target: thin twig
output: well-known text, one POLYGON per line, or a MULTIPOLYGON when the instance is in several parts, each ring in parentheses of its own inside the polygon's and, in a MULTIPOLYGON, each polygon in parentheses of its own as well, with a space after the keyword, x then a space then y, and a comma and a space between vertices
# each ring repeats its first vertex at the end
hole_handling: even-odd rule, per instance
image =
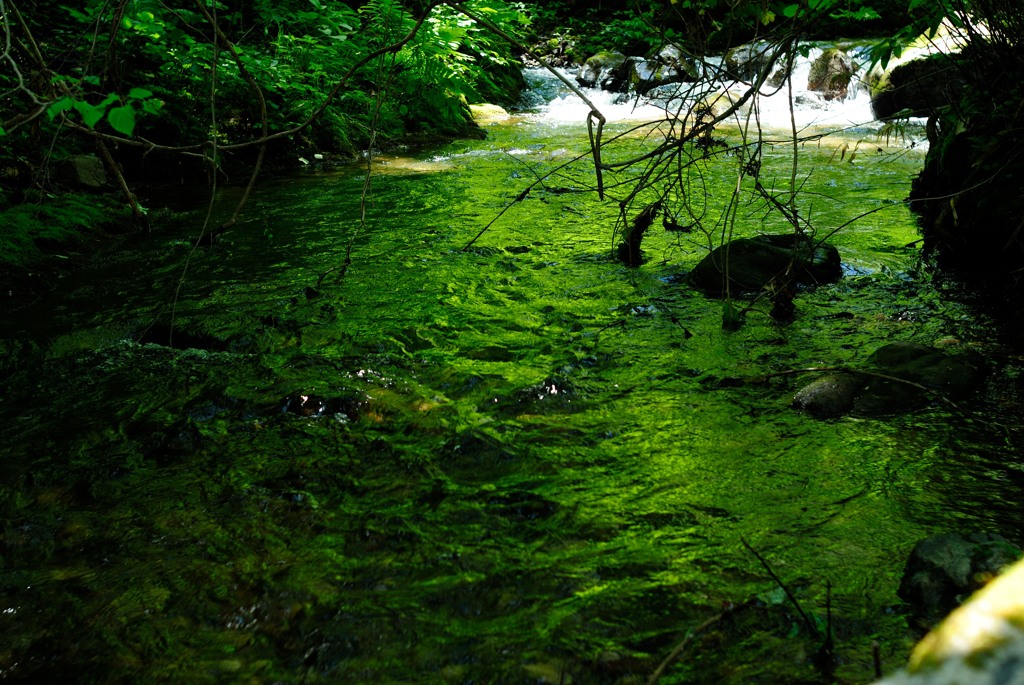
POLYGON ((665 657, 647 681, 646 685, 654 685, 662 676, 670 665, 677 660, 694 639, 706 630, 722 620, 743 609, 753 606, 753 600, 731 606, 724 611, 708 619, 697 627, 689 631, 682 640, 669 655, 665 657))
MULTIPOLYGON (((260 108, 261 129, 262 137, 266 138, 269 132, 268 113, 266 101, 262 90, 251 73, 246 67, 234 44, 225 34, 215 19, 209 12, 202 0, 196 0, 196 4, 215 32, 215 39, 223 42, 231 54, 242 77, 249 85, 256 95, 260 108)), ((231 217, 217 228, 211 235, 218 234, 235 225, 240 214, 250 196, 261 170, 267 149, 267 143, 263 142, 259 146, 258 154, 248 183, 231 217)))
POLYGON ((809 618, 805 613, 799 603, 789 589, 775 573, 765 559, 741 536, 740 541, 749 552, 758 560, 769 575, 781 588, 800 616, 805 626, 812 635, 815 631, 815 627, 809 618))

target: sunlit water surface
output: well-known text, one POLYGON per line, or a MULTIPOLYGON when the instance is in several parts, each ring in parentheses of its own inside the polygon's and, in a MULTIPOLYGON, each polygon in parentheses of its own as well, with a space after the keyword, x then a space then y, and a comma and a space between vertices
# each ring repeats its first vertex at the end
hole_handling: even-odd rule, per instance
MULTIPOLYGON (((652 230, 643 243, 647 263, 631 270, 611 257, 620 194, 598 202, 586 158, 509 208, 468 250, 462 249, 539 175, 587 152, 584 130, 525 119, 487 127, 488 139, 375 159, 363 226, 359 219, 365 164, 262 183, 241 221, 215 249, 191 249, 202 215, 138 247, 125 246, 61 285, 50 299, 7 326, 25 363, 6 380, 0 415, 3 442, 0 679, 63 678, 66 682, 311 683, 368 682, 643 682, 690 629, 748 599, 757 603, 699 635, 662 683, 827 682, 810 661, 822 637, 808 632, 770 574, 742 542, 759 553, 819 626, 824 626, 829 589, 839 678, 869 682, 875 640, 888 668, 903 662, 913 638, 895 607, 902 564, 917 539, 945 530, 1019 531, 1021 471, 1011 428, 993 423, 1006 410, 991 393, 971 402, 966 416, 940 404, 906 417, 819 421, 790 409, 790 398, 807 376, 781 375, 758 385, 728 381, 814 366, 862 363, 875 348, 895 340, 988 345, 986 322, 941 294, 917 268, 916 230, 903 200, 921 152, 868 139, 855 159, 836 156, 837 142, 800 148, 801 210, 822 233, 882 206, 830 238, 844 255, 845 279, 798 295, 796 323, 781 328, 754 310, 738 332, 722 331, 722 304, 690 289, 683 277, 719 237, 652 230)), ((737 181, 729 160, 695 166, 707 190, 709 232, 737 181)), ((735 234, 787 230, 757 203, 743 201, 735 234)), ((788 146, 766 151, 762 180, 782 189, 789 181, 788 146)), ((229 213, 237 191, 224 190, 215 222, 229 213)), ((624 156, 654 143, 634 135, 624 156)))

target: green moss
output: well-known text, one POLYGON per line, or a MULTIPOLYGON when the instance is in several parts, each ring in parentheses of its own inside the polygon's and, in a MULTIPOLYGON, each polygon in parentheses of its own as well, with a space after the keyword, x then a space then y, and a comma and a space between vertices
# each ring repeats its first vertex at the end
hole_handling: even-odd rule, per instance
MULTIPOLYGON (((825 231, 873 207, 893 205, 832 236, 853 274, 841 283, 798 294, 796 323, 783 330, 753 310, 735 333, 722 333, 720 304, 688 290, 679 278, 707 252, 696 236, 650 229, 644 240, 645 265, 629 270, 611 256, 617 208, 580 193, 537 190, 492 226, 471 251, 461 248, 534 177, 587 147, 585 133, 493 126, 488 141, 463 141, 416 155, 379 157, 366 229, 355 236, 348 273, 319 276, 343 262, 362 194, 365 164, 257 187, 246 224, 217 249, 188 252, 173 235, 155 236, 144 252, 111 254, 56 301, 32 312, 33 326, 53 326, 45 337, 10 321, 12 335, 38 336, 47 353, 12 369, 2 386, 0 434, 6 449, 0 491, 3 543, 0 573, 15 620, 0 624, 5 666, 27 681, 50 668, 103 674, 97 682, 424 682, 569 677, 580 683, 646 679, 688 630, 753 597, 762 600, 696 636, 692 651, 665 676, 665 682, 790 682, 815 675, 807 660, 822 642, 773 591, 777 586, 739 542, 742 536, 769 560, 817 624, 824 619, 829 585, 842 662, 836 679, 860 683, 871 679, 871 642, 879 639, 887 664, 905 659, 904 623, 891 612, 905 551, 932 528, 1019 517, 1011 478, 1000 478, 1007 438, 937 409, 893 422, 815 421, 788 408, 797 381, 784 376, 756 385, 731 386, 725 379, 865 359, 879 341, 972 333, 964 310, 943 303, 930 282, 912 279, 914 224, 902 204, 916 152, 858 156, 855 163, 830 163, 831 150, 805 148, 807 212, 825 231), (168 317, 160 334, 132 343, 169 302, 175 302, 174 339, 194 348, 171 350, 168 317), (304 415, 287 398, 320 397, 325 410, 304 415), (177 291, 187 253, 188 277, 177 291)), ((734 166, 705 165, 708 213, 717 212, 735 189, 734 166)), ((784 152, 765 149, 762 176, 787 179, 792 169, 784 152)), ((745 205, 744 235, 785 229, 745 205)), ((589 168, 583 163, 558 182, 587 184, 589 168)), ((608 154, 631 155, 647 143, 625 137, 627 149, 608 154)))
POLYGON ((6 207, 0 214, 0 265, 26 267, 51 255, 77 249, 91 236, 117 222, 126 220, 126 211, 105 196, 73 194, 50 195, 37 193, 26 202, 6 207))

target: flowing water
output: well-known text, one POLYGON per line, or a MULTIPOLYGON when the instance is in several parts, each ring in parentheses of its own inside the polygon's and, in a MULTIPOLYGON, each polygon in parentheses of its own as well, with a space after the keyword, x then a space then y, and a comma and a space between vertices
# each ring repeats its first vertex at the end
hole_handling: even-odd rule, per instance
MULTIPOLYGON (((923 153, 870 138, 855 159, 836 155, 837 144, 806 144, 801 148, 802 210, 824 232, 877 208, 829 239, 843 252, 845 279, 798 294, 796 323, 783 327, 753 310, 738 331, 722 330, 722 303, 691 290, 683 276, 708 251, 708 236, 651 230, 644 242, 645 265, 628 269, 611 256, 618 204, 597 201, 585 158, 515 204, 465 251, 472 238, 541 174, 587 151, 584 129, 522 117, 487 127, 488 139, 375 158, 365 226, 360 224, 364 163, 262 183, 241 223, 214 249, 192 249, 201 213, 138 245, 126 244, 63 281, 50 298, 6 320, 7 375, 0 404, 2 543, 0 547, 0 680, 107 683, 644 682, 685 635, 710 619, 660 683, 834 682, 813 660, 831 612, 840 681, 869 682, 875 641, 888 668, 901 664, 913 642, 895 596, 903 563, 915 541, 938 531, 985 529, 1019 537, 1021 468, 1009 394, 1017 363, 995 355, 988 324, 918 270, 913 219, 902 203, 923 153), (949 343, 952 338, 990 353, 996 385, 959 413, 940 403, 905 417, 819 421, 792 410, 789 399, 807 376, 781 374, 756 384, 734 380, 821 365, 860 364, 876 347, 895 340, 949 343), (776 580, 781 580, 815 627, 809 628, 776 580)), ((711 161, 693 168, 706 183, 711 218, 736 185, 734 163, 711 161)), ((735 231, 739 236, 786 228, 757 203, 741 204, 735 231)), ((783 188, 791 172, 787 145, 766 150, 761 177, 783 188)), ((623 141, 631 154, 653 143, 638 134, 623 141)), ((237 191, 227 189, 219 206, 227 213, 237 191)))

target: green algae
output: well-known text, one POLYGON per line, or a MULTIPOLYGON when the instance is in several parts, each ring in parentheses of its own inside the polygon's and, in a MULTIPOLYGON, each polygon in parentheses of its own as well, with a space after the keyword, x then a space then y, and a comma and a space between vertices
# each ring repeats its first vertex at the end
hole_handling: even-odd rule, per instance
MULTIPOLYGON (((595 203, 584 163, 518 203, 467 250, 462 248, 537 175, 587 151, 581 137, 516 123, 491 129, 490 139, 379 162, 389 172, 373 177, 366 227, 360 227, 359 194, 366 168, 352 167, 268 183, 255 195, 249 217, 214 250, 193 252, 173 235, 156 251, 108 256, 69 285, 92 284, 80 302, 71 287, 8 329, 37 340, 41 354, 6 378, 0 432, 7 447, 0 497, 3 518, 0 674, 11 679, 56 676, 79 682, 643 682, 686 633, 727 609, 756 598, 754 604, 701 634, 661 682, 832 682, 813 666, 830 586, 839 680, 868 682, 876 639, 888 664, 903 663, 913 639, 893 607, 904 555, 921 536, 951 527, 1019 528, 1009 432, 942 407, 884 421, 816 421, 788 407, 801 378, 784 374, 753 384, 733 380, 816 366, 860 363, 886 341, 984 335, 985 326, 917 270, 913 221, 901 200, 920 159, 901 149, 836 163, 831 149, 805 148, 804 210, 824 233, 871 209, 881 209, 833 235, 848 271, 844 281, 798 294, 796 323, 782 328, 754 309, 738 332, 723 332, 720 304, 690 290, 681 279, 708 249, 708 237, 653 231, 644 239, 645 266, 630 270, 612 258, 616 205, 595 203), (812 635, 741 539, 763 554, 819 628, 812 635), (339 279, 349 240, 353 262, 339 279)), ((732 169, 703 165, 710 217, 735 185, 732 169)), ((738 234, 787 228, 752 202, 739 213, 738 234)), ((765 156, 767 175, 789 173, 782 150, 765 156)))

